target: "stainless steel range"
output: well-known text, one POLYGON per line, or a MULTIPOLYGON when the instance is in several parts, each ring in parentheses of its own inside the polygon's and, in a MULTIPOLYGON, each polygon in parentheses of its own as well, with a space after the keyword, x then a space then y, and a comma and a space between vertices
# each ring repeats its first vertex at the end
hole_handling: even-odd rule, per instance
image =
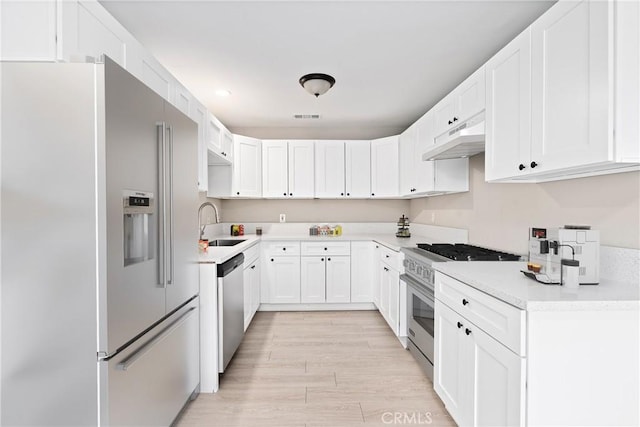
POLYGON ((416 248, 405 248, 401 249, 405 255, 404 266, 406 272, 399 277, 407 284, 407 302, 408 348, 430 379, 433 380, 434 330, 434 309, 435 305, 434 296, 435 292, 434 279, 435 273, 434 264, 439 262, 460 261, 518 261, 521 256, 465 244, 418 244, 416 248))

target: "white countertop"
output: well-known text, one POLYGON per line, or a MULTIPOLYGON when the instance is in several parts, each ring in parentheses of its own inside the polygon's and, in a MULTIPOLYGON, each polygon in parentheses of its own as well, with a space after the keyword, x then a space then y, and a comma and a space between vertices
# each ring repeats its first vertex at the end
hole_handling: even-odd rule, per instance
POLYGON ((413 236, 409 238, 398 238, 391 234, 354 234, 338 236, 313 236, 301 234, 288 234, 284 235, 272 234, 264 234, 260 236, 253 234, 252 235, 236 236, 216 236, 210 240, 223 239, 229 239, 246 240, 234 246, 224 246, 220 247, 212 246, 209 247, 206 254, 200 254, 199 263, 208 263, 219 264, 246 250, 260 241, 367 241, 374 241, 383 245, 392 250, 398 251, 403 247, 415 247, 417 243, 431 243, 439 240, 424 236, 413 236))
POLYGON ((526 269, 526 262, 501 262, 479 261, 477 262, 450 262, 434 263, 434 268, 443 273, 514 306, 527 311, 602 310, 625 309, 636 310, 640 309, 640 284, 618 282, 602 279, 598 285, 581 285, 579 289, 573 290, 557 285, 545 285, 526 277, 520 270, 526 269))

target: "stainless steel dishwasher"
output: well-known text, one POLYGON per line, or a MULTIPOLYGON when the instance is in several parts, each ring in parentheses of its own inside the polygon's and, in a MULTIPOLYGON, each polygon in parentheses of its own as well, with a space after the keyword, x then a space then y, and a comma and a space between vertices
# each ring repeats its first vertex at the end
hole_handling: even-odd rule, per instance
POLYGON ((219 329, 218 333, 219 363, 219 372, 223 373, 241 342, 244 335, 244 302, 243 279, 243 271, 244 255, 240 254, 217 266, 218 295, 218 321, 219 329))

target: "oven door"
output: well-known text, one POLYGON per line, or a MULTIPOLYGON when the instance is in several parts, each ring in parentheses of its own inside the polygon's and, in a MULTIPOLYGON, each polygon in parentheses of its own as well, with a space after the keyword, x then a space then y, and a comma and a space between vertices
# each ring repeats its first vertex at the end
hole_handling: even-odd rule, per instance
POLYGON ((407 285, 407 318, 409 345, 409 349, 423 367, 428 376, 433 379, 434 337, 435 320, 434 313, 435 304, 433 291, 410 277, 404 277, 403 279, 407 285))

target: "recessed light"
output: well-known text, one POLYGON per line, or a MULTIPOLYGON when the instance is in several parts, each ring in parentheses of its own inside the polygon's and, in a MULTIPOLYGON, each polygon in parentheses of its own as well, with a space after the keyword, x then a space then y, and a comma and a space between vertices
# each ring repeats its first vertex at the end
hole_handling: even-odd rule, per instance
POLYGON ((225 89, 215 90, 215 94, 220 97, 227 97, 231 95, 231 92, 228 90, 225 89))

